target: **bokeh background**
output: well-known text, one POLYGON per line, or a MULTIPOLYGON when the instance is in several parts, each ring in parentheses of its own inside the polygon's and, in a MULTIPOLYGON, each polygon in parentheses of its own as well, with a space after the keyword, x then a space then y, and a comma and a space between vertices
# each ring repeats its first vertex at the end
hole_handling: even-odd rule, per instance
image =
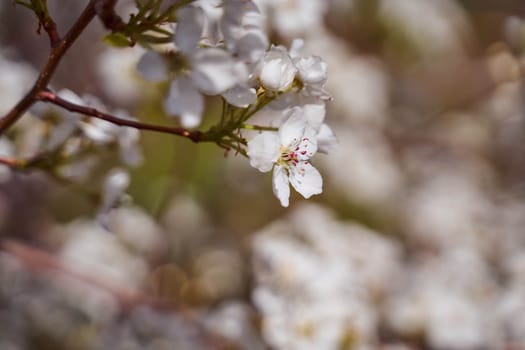
MULTIPOLYGON (((313 159, 324 178, 324 193, 307 201, 294 194, 290 208, 282 209, 271 193, 271 177, 250 167, 247 160, 209 144, 194 144, 170 135, 141 132, 143 164, 130 170, 131 178, 127 199, 100 222, 98 215, 103 174, 117 164, 112 154, 96 154, 99 164, 88 175, 67 183, 43 171, 13 172, 0 169, 0 350, 45 349, 386 349, 525 349, 525 91, 524 87, 525 7, 522 0, 258 0, 273 42, 288 46, 295 37, 305 39, 305 52, 323 57, 330 67, 327 89, 332 96, 326 121, 336 132, 339 142, 336 152, 313 159)), ((109 107, 123 109, 143 121, 168 124, 177 122, 162 115, 163 86, 144 82, 134 70, 142 48, 115 49, 102 44, 103 28, 96 20, 66 55, 52 82, 53 87, 97 96, 109 107)), ((47 37, 38 34, 33 13, 4 0, 0 4, 0 114, 4 114, 31 85, 48 53, 47 37)), ((34 152, 39 119, 28 112, 10 135, 16 155, 23 157, 34 152)), ((62 32, 73 22, 86 1, 48 0, 50 8, 62 32)), ((209 98, 204 127, 215 122, 221 101, 209 98)), ((122 0, 119 5, 124 13, 130 2, 122 0)))

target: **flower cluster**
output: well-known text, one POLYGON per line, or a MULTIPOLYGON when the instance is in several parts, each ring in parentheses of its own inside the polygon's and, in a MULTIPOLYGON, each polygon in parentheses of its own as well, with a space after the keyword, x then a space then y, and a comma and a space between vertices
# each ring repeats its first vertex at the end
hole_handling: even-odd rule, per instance
POLYGON ((195 127, 200 124, 204 107, 204 95, 221 95, 231 104, 238 107, 246 107, 257 100, 255 91, 250 85, 250 71, 255 63, 262 57, 268 45, 268 39, 262 27, 262 17, 253 2, 240 0, 225 0, 223 6, 219 8, 220 2, 214 1, 197 1, 178 10, 177 15, 178 20, 173 39, 175 50, 167 53, 148 51, 140 60, 137 67, 142 76, 151 81, 162 81, 172 77, 168 94, 164 102, 165 109, 168 114, 179 116, 182 125, 186 127, 195 127))
POLYGON ((233 148, 249 157, 251 165, 264 172, 273 169, 273 190, 283 206, 289 206, 289 183, 306 198, 322 192, 322 177, 309 160, 317 151, 328 153, 335 145, 335 137, 331 129, 324 123, 325 103, 330 97, 324 88, 327 78, 327 64, 318 56, 302 56, 300 52, 303 42, 295 39, 289 50, 282 46, 269 46, 268 39, 263 27, 263 18, 255 4, 246 0, 225 0, 221 3, 216 1, 196 1, 178 10, 177 15, 178 20, 173 39, 173 47, 163 52, 148 50, 139 61, 137 69, 144 78, 151 81, 170 81, 169 88, 164 104, 167 115, 179 116, 182 126, 191 128, 196 127, 201 123, 205 102, 204 96, 221 96, 231 114, 222 116, 220 127, 230 133, 245 129, 265 131, 248 141, 228 135, 242 146, 233 148), (278 116, 265 126, 245 124, 251 117, 263 109, 279 110, 278 116))

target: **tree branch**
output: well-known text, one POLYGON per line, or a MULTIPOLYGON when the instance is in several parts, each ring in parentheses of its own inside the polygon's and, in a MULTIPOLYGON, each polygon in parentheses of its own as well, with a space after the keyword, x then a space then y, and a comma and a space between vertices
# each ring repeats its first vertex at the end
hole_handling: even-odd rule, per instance
POLYGON ((104 120, 117 125, 130 127, 142 130, 146 130, 182 136, 194 142, 199 142, 212 141, 211 139, 207 138, 205 133, 197 130, 189 130, 184 128, 149 124, 129 119, 120 118, 110 114, 102 112, 94 108, 79 105, 68 101, 58 96, 49 90, 45 90, 38 93, 36 97, 38 100, 48 102, 54 104, 71 112, 75 112, 84 115, 104 120))
MULTIPOLYGON (((95 0, 91 0, 68 32, 56 47, 52 47, 46 63, 33 86, 29 92, 0 120, 0 135, 4 133, 8 128, 21 118, 24 112, 36 102, 38 93, 45 90, 58 65, 66 52, 96 15, 94 6, 95 0)), ((49 24, 49 30, 53 31, 51 23, 49 24)), ((50 41, 55 40, 50 38, 50 41)), ((54 35, 53 33, 49 35, 54 35)))
POLYGON ((116 14, 114 9, 118 0, 94 0, 95 4, 95 9, 96 13, 106 28, 111 30, 114 32, 119 30, 123 28, 125 24, 122 20, 121 17, 116 14))

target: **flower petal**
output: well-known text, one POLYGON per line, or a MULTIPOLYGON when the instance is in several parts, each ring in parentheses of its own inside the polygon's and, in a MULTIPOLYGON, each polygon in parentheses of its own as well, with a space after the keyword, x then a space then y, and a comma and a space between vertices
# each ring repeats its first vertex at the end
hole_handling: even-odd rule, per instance
POLYGON ((262 172, 266 172, 270 171, 280 155, 280 140, 276 133, 268 132, 263 132, 248 142, 247 154, 250 159, 250 165, 256 168, 262 172))
POLYGON ((257 70, 259 71, 259 79, 262 86, 269 90, 276 91, 284 91, 292 84, 297 71, 290 57, 284 48, 280 47, 272 47, 263 58, 257 70))
POLYGON ((314 129, 307 125, 304 132, 303 136, 300 140, 296 145, 294 150, 297 158, 300 161, 305 161, 310 159, 317 151, 317 134, 314 129))
POLYGON ((239 59, 244 62, 252 63, 258 61, 265 53, 267 49, 269 44, 266 32, 258 28, 253 29, 245 30, 244 34, 240 36, 236 43, 235 47, 235 51, 239 59))
POLYGON ((140 74, 143 77, 147 80, 154 82, 162 81, 167 79, 168 73, 166 65, 162 57, 159 53, 152 51, 147 51, 140 59, 137 65, 137 70, 140 74))
POLYGON ((312 99, 304 98, 304 102, 301 107, 303 111, 304 116, 309 126, 310 126, 318 132, 325 118, 326 112, 325 101, 316 98, 312 99))
POLYGON ((174 39, 175 44, 182 52, 187 53, 191 52, 196 48, 198 43, 201 38, 203 32, 205 19, 203 10, 199 7, 189 5, 179 9, 177 12, 177 24, 174 39))
POLYGON ((306 121, 303 116, 301 108, 295 107, 286 111, 287 117, 279 129, 279 134, 281 142, 283 146, 287 147, 291 145, 296 145, 302 138, 304 134, 306 126, 306 121))
POLYGON ((256 101, 257 98, 255 88, 250 88, 246 86, 241 85, 237 85, 232 88, 228 90, 224 93, 222 95, 226 100, 229 103, 235 106, 245 108, 256 101))
POLYGON ((183 77, 175 80, 171 83, 169 93, 165 101, 165 109, 168 114, 178 116, 180 117, 181 123, 184 127, 190 128, 198 126, 201 120, 204 106, 204 100, 202 95, 194 86, 192 82, 187 78, 183 77))
POLYGON ((322 153, 328 153, 332 152, 335 148, 337 144, 337 139, 334 133, 330 127, 326 124, 322 124, 319 131, 317 135, 318 151, 322 153))
POLYGON ((323 59, 318 56, 312 56, 305 57, 299 58, 294 60, 295 66, 297 67, 300 80, 305 84, 318 86, 321 87, 323 86, 327 79, 327 63, 323 59))
POLYGON ((246 66, 240 62, 236 62, 228 53, 223 50, 215 48, 205 48, 197 50, 192 57, 192 70, 191 77, 195 84, 203 93, 211 95, 217 95, 248 79, 248 72, 246 66))
POLYGON ((278 198, 280 202, 283 207, 288 207, 289 203, 290 190, 289 185, 289 179, 287 171, 284 167, 280 166, 275 166, 273 173, 273 177, 272 182, 274 195, 278 198))
POLYGON ((312 166, 308 161, 300 162, 297 166, 290 168, 291 172, 290 173, 289 180, 292 185, 296 191, 300 193, 304 198, 308 198, 316 194, 320 194, 322 190, 323 181, 321 176, 317 169, 312 166))

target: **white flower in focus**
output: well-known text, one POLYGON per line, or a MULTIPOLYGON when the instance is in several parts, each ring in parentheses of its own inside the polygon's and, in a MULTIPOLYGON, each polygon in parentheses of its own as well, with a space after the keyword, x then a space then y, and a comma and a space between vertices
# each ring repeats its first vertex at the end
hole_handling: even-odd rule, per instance
MULTIPOLYGON (((338 142, 334 133, 330 127, 324 122, 326 114, 326 105, 325 100, 314 96, 306 96, 302 94, 284 94, 282 97, 269 106, 273 109, 286 111, 290 109, 289 106, 296 106, 301 108, 303 112, 303 116, 309 126, 313 128, 316 132, 318 152, 327 154, 333 152, 338 142)), ((263 122, 275 126, 282 124, 283 117, 273 115, 272 112, 271 120, 263 122)))
POLYGON ((299 108, 290 109, 289 116, 279 129, 278 134, 270 132, 261 133, 248 142, 248 155, 252 166, 263 172, 269 172, 273 167, 273 189, 274 193, 284 207, 288 207, 290 191, 289 182, 305 199, 322 192, 322 178, 320 174, 311 164, 309 160, 317 151, 316 131, 307 124, 299 108))
POLYGON ((261 61, 258 68, 258 75, 261 85, 265 88, 272 91, 284 91, 293 83, 297 70, 291 58, 284 47, 277 46, 273 46, 266 54, 261 61))
POLYGON ((297 70, 296 78, 300 81, 302 85, 300 93, 305 96, 314 97, 325 100, 330 100, 331 96, 323 89, 328 77, 328 64, 320 57, 315 55, 301 56, 301 52, 304 45, 304 41, 300 39, 295 39, 291 44, 289 52, 291 58, 297 70))

